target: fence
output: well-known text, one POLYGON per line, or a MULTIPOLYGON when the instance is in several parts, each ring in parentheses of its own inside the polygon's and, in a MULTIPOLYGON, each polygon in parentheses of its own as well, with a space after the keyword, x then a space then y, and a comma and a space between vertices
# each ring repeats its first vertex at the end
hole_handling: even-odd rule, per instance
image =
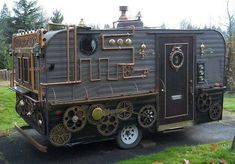
POLYGON ((10 76, 8 75, 10 75, 10 71, 9 71, 6 69, 0 69, 0 80, 7 80, 8 81, 10 76))

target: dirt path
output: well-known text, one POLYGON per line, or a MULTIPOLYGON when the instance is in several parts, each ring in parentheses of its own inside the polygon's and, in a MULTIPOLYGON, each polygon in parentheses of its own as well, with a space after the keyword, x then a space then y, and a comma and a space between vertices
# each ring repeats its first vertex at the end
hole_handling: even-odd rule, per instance
POLYGON ((0 81, 0 86, 9 86, 10 82, 8 81, 0 81))

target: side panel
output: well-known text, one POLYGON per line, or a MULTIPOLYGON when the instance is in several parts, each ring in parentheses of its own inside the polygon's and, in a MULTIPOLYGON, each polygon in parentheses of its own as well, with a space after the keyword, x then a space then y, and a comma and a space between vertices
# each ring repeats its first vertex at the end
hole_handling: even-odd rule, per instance
MULTIPOLYGON (((155 73, 156 69, 155 56, 155 42, 154 35, 150 35, 143 31, 137 31, 133 34, 129 31, 112 31, 97 31, 99 32, 92 31, 82 32, 78 31, 77 40, 77 57, 75 59, 74 38, 73 30, 70 32, 69 53, 70 64, 69 69, 70 67, 69 77, 71 81, 75 80, 75 75, 76 73, 78 83, 75 84, 51 86, 47 87, 47 100, 61 100, 65 101, 70 100, 85 100, 89 99, 110 97, 155 92, 156 90, 156 84, 155 73), (93 54, 87 54, 81 51, 82 40, 87 37, 95 38, 97 44, 97 48, 93 54), (140 52, 140 47, 143 42, 146 46, 143 53, 143 56, 140 52), (121 39, 125 42, 120 47, 116 42, 121 39), (132 43, 129 45, 125 44, 126 39, 131 39, 132 43), (116 44, 112 45, 108 42, 112 39, 115 40, 116 44), (77 59, 77 68, 75 68, 75 60, 77 59)), ((60 82, 66 82, 67 80, 66 73, 67 75, 67 59, 66 38, 66 32, 60 32, 50 40, 47 46, 46 57, 47 83, 60 82)))

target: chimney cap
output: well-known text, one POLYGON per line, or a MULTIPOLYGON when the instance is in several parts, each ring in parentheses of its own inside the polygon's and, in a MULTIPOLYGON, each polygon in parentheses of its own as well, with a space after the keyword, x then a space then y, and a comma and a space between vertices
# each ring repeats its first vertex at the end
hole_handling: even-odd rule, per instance
POLYGON ((128 19, 126 15, 126 12, 128 8, 127 6, 119 6, 119 8, 121 12, 121 16, 119 18, 120 22, 121 21, 129 20, 128 19))
POLYGON ((122 11, 127 11, 128 10, 128 6, 119 6, 119 10, 122 11))

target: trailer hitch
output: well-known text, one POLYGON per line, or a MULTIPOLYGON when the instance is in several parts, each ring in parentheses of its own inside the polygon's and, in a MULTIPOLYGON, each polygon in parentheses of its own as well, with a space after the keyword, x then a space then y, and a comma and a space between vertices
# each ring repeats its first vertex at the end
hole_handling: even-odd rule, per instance
POLYGON ((47 151, 47 147, 39 143, 33 138, 26 133, 25 132, 22 128, 17 125, 17 123, 15 123, 15 127, 17 131, 21 133, 33 146, 40 151, 46 153, 47 151))

